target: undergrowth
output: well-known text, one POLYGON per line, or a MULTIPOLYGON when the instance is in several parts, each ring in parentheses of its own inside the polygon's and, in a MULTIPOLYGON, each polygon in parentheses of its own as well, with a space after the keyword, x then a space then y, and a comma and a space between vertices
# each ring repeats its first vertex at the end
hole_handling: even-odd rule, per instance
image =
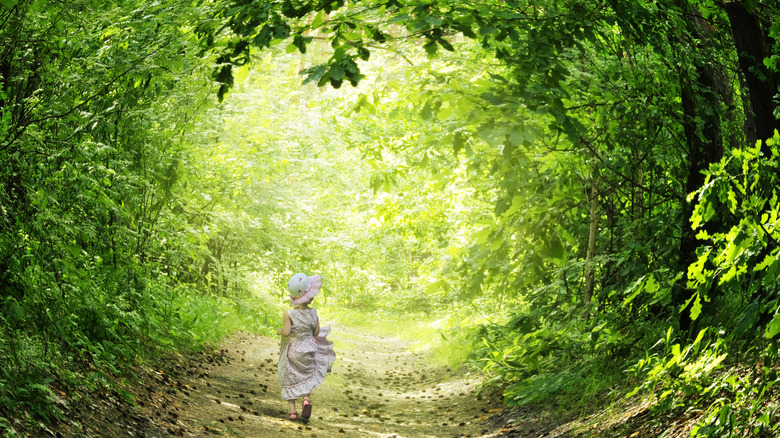
POLYGON ((6 315, 0 317, 0 435, 12 437, 27 431, 40 430, 47 424, 62 418, 62 408, 73 399, 111 390, 131 401, 132 396, 122 389, 122 382, 127 378, 131 366, 147 362, 151 363, 163 356, 177 352, 194 351, 217 343, 226 336, 240 330, 267 335, 272 334, 281 314, 280 306, 267 296, 259 295, 234 298, 217 297, 187 288, 155 284, 148 287, 148 292, 158 299, 145 300, 146 307, 120 312, 117 306, 107 306, 86 316, 74 314, 60 320, 52 320, 51 333, 25 328, 38 326, 28 323, 31 316, 25 312, 25 306, 12 298, 5 298, 6 315))
POLYGON ((762 350, 730 354, 734 348, 721 333, 712 333, 707 329, 701 330, 692 342, 682 342, 676 338, 670 328, 664 338, 629 370, 642 383, 627 395, 628 398, 640 393, 644 395, 650 394, 656 399, 651 411, 657 415, 677 411, 700 412, 691 431, 691 437, 723 437, 740 436, 773 437, 780 433, 780 418, 778 414, 780 397, 777 362, 778 355, 777 344, 769 343, 762 350))

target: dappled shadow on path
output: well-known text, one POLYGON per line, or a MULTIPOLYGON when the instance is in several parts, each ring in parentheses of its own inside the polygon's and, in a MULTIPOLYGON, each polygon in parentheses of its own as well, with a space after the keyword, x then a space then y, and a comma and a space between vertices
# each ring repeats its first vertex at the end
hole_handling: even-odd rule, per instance
POLYGON ((590 416, 564 418, 534 406, 510 410, 502 407, 500 391, 483 389, 480 375, 432 364, 428 352, 411 352, 406 342, 394 337, 384 337, 344 327, 335 327, 329 338, 335 342, 337 358, 333 371, 312 395, 313 415, 308 422, 287 420, 287 403, 281 399, 277 372, 280 338, 241 333, 231 336, 219 348, 185 356, 176 355, 159 359, 154 366, 134 368, 134 386, 82 397, 55 389, 59 402, 64 408, 65 416, 59 424, 25 436, 104 438, 132 437, 149 438, 184 437, 248 437, 443 438, 496 438, 645 437, 664 436, 676 438, 688 436, 695 419, 687 415, 671 418, 648 419, 653 397, 611 404, 603 400, 593 400, 590 416), (133 403, 125 400, 132 394, 133 403))
POLYGON ((375 336, 336 326, 330 338, 335 342, 338 358, 326 380, 313 394, 314 414, 309 422, 292 422, 287 419, 286 404, 279 396, 280 388, 276 372, 280 339, 238 334, 224 343, 216 365, 203 364, 184 385, 198 388, 177 402, 183 436, 196 436, 203 433, 215 433, 225 436, 248 437, 270 437, 291 435, 329 437, 442 437, 483 436, 491 431, 489 416, 501 411, 501 400, 489 400, 478 395, 481 381, 467 374, 457 375, 446 368, 429 364, 424 354, 409 353, 405 342, 394 338, 375 336))
POLYGON ((142 384, 132 390, 137 406, 133 408, 108 396, 88 412, 73 413, 79 418, 53 432, 54 436, 147 437, 161 438, 171 436, 278 437, 282 436, 367 438, 482 437, 512 436, 516 437, 565 436, 535 417, 515 418, 503 408, 499 393, 488 391, 483 392, 480 377, 431 363, 427 354, 410 352, 406 342, 397 338, 374 335, 343 327, 334 327, 329 339, 335 342, 337 358, 333 371, 311 397, 314 407, 312 418, 307 422, 287 420, 286 402, 282 400, 276 371, 279 351, 279 339, 239 333, 226 340, 218 350, 170 359, 165 371, 147 369, 142 384))

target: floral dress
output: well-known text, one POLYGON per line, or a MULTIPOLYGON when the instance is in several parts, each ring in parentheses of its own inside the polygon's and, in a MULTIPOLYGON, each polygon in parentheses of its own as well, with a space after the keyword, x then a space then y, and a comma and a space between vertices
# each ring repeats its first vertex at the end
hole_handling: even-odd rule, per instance
POLYGON ((326 336, 330 333, 330 327, 320 327, 319 335, 314 337, 313 332, 318 322, 317 310, 312 308, 302 310, 294 309, 287 311, 292 323, 290 336, 282 337, 278 374, 282 389, 281 394, 283 399, 290 400, 309 394, 324 381, 326 375, 331 369, 336 357, 333 347, 333 343, 327 340, 326 336))

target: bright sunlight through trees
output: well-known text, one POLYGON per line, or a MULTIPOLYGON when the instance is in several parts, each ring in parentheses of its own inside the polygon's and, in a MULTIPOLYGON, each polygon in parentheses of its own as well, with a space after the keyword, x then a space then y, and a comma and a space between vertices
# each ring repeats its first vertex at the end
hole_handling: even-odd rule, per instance
POLYGON ((484 1, 430 0, 120 0, 0 0, 0 433, 9 436, 278 436, 602 436, 776 436, 780 431, 778 376, 780 309, 778 205, 780 10, 773 0, 484 1), (325 282, 316 302, 322 320, 332 324, 338 359, 316 405, 320 416, 309 423, 290 423, 276 394, 277 329, 288 306, 286 281, 295 273, 322 274, 325 282))

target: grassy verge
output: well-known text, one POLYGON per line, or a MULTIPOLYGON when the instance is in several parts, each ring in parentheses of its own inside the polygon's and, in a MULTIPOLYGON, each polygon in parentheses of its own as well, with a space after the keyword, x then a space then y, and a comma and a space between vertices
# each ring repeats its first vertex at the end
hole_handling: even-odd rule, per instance
POLYGON ((184 287, 174 288, 158 285, 150 287, 146 299, 138 300, 135 310, 125 310, 114 304, 79 308, 80 313, 74 313, 65 318, 50 320, 45 330, 29 321, 34 316, 19 309, 16 321, 0 320, 0 436, 35 436, 49 424, 61 420, 68 405, 87 402, 92 398, 112 393, 132 404, 132 396, 123 389, 132 377, 134 366, 152 364, 166 356, 200 350, 218 343, 227 336, 239 330, 266 335, 273 335, 281 317, 282 307, 270 297, 260 295, 232 298, 212 296, 184 287))

